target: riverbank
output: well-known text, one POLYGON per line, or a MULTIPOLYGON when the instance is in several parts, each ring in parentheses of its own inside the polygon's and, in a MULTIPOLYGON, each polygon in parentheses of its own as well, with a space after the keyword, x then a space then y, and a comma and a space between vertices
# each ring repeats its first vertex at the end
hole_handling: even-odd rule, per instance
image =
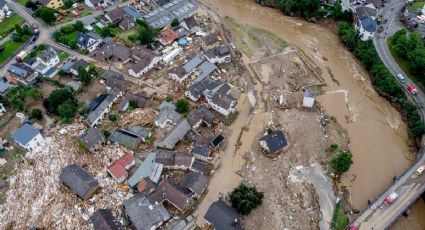
POLYGON ((392 177, 401 174, 409 165, 414 157, 414 152, 409 149, 409 142, 406 125, 402 122, 400 114, 385 100, 374 91, 367 73, 362 67, 340 42, 338 37, 326 28, 297 19, 283 16, 281 12, 268 8, 264 8, 249 0, 237 0, 230 2, 223 0, 202 0, 222 16, 229 16, 255 27, 264 29, 276 35, 290 44, 299 48, 316 64, 327 84, 327 93, 318 99, 329 114, 335 117, 348 132, 350 137, 354 163, 349 172, 343 177, 343 181, 352 192, 351 201, 355 209, 364 209, 367 205, 367 200, 377 196, 392 183, 392 177), (335 82, 333 78, 337 80, 339 84, 335 82))

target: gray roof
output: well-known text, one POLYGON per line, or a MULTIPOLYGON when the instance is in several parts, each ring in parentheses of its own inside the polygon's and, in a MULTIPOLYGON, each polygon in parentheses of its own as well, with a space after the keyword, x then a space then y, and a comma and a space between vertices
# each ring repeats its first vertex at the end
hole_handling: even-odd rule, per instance
POLYGON ((148 13, 143 15, 143 17, 147 23, 151 26, 155 28, 160 28, 169 25, 173 19, 177 18, 180 22, 189 15, 195 12, 198 6, 197 2, 193 0, 173 0, 161 6, 156 8, 148 13))
POLYGON ((123 9, 127 14, 128 15, 133 19, 135 20, 141 18, 142 16, 142 14, 141 14, 133 8, 129 6, 125 6, 124 8, 123 6, 123 9))
POLYGON ((209 127, 213 122, 214 118, 214 114, 207 108, 205 106, 201 106, 191 113, 187 118, 189 122, 192 127, 196 125, 200 122, 206 123, 209 127))
POLYGON ((130 93, 126 93, 124 97, 124 99, 121 106, 120 107, 120 111, 123 111, 125 107, 130 101, 134 101, 136 102, 138 107, 140 108, 144 108, 146 107, 148 103, 148 99, 142 96, 130 93))
POLYGON ((68 83, 65 85, 71 88, 75 91, 79 90, 82 84, 81 81, 72 81, 68 83))
POLYGON ((235 220, 240 220, 241 216, 240 215, 236 210, 229 206, 220 199, 212 204, 211 205, 208 210, 204 217, 206 220, 214 226, 216 230, 241 230, 243 229, 240 224, 235 223, 235 220))
POLYGON ((201 74, 193 81, 196 82, 200 81, 211 75, 217 68, 218 67, 214 64, 208 61, 204 61, 199 67, 199 69, 201 72, 201 74))
POLYGON ((172 110, 164 109, 160 111, 156 118, 156 122, 157 122, 160 124, 164 124, 167 120, 171 120, 173 124, 178 122, 183 116, 179 113, 174 110, 172 110))
POLYGON ((195 193, 199 196, 200 196, 208 185, 209 178, 204 175, 200 173, 194 172, 190 172, 184 177, 183 186, 189 189, 195 193))
POLYGON ((123 129, 118 129, 114 131, 113 131, 110 136, 110 140, 113 142, 119 143, 121 145, 134 149, 136 149, 140 143, 140 141, 141 141, 137 135, 134 135, 134 134, 123 129))
POLYGON ((70 73, 70 69, 71 69, 75 62, 71 60, 68 60, 63 66, 62 64, 61 70, 66 73, 70 73))
POLYGON ((369 17, 371 16, 376 17, 377 11, 377 10, 368 6, 360 6, 355 9, 357 15, 360 19, 365 17, 369 17))
POLYGON ((201 81, 197 82, 195 82, 186 90, 190 92, 193 97, 198 98, 203 95, 205 96, 209 96, 205 93, 211 92, 209 91, 213 90, 222 84, 223 84, 221 81, 215 80, 209 77, 207 77, 201 81))
POLYGON ((133 188, 139 183, 142 178, 150 177, 149 176, 153 167, 155 163, 156 153, 154 152, 150 153, 149 153, 143 162, 136 171, 128 180, 128 184, 133 188))
POLYGON ((124 8, 118 7, 114 9, 106 14, 107 18, 108 16, 112 22, 112 23, 116 23, 122 19, 126 14, 126 12, 122 9, 124 8))
POLYGON ((31 76, 31 75, 34 71, 32 68, 22 63, 17 63, 9 65, 8 70, 8 72, 15 74, 23 78, 27 78, 31 76))
POLYGON ((233 97, 231 95, 220 93, 215 93, 210 97, 208 98, 212 103, 222 108, 227 110, 231 108, 237 100, 233 97))
POLYGON ((196 159, 193 163, 191 169, 191 171, 202 173, 206 173, 204 172, 206 171, 208 167, 208 163, 204 162, 200 160, 196 159))
POLYGON ((190 17, 186 19, 184 20, 186 21, 184 21, 188 29, 192 29, 198 26, 199 26, 198 23, 194 17, 193 15, 192 17, 190 17))
POLYGON ((122 74, 113 70, 107 70, 101 74, 101 78, 105 79, 110 78, 122 78, 122 74))
POLYGON ((213 44, 217 42, 218 42, 218 38, 216 33, 212 33, 208 35, 203 38, 202 41, 205 46, 208 46, 213 44))
POLYGON ((4 93, 8 91, 10 87, 10 84, 8 82, 1 80, 0 81, 0 93, 4 93))
POLYGON ((203 59, 204 60, 200 54, 198 54, 192 58, 186 63, 183 65, 183 69, 188 73, 189 73, 202 63, 203 59))
POLYGON ((169 102, 165 101, 161 103, 158 108, 160 111, 165 109, 166 110, 175 110, 176 108, 177 107, 173 104, 169 102))
POLYGON ((86 60, 80 59, 74 63, 73 64, 71 67, 71 69, 78 71, 80 67, 84 69, 88 69, 86 68, 90 65, 85 61, 86 60))
POLYGON ((371 17, 367 17, 360 19, 360 22, 363 28, 367 31, 371 33, 373 33, 375 32, 377 28, 377 24, 375 20, 371 17))
POLYGON ((130 50, 128 47, 111 42, 112 43, 107 43, 102 46, 101 48, 96 50, 92 52, 92 55, 96 57, 104 60, 113 59, 124 62, 129 60, 131 55, 130 50))
POLYGON ((128 130, 128 131, 132 133, 137 135, 137 136, 141 138, 145 138, 149 136, 151 133, 151 131, 143 127, 136 125, 129 127, 128 130))
POLYGON ((76 41, 77 44, 86 49, 89 47, 89 43, 90 39, 93 39, 99 41, 101 40, 101 37, 98 35, 94 33, 88 32, 90 33, 84 33, 78 32, 77 38, 76 41))
POLYGON ((218 46, 210 49, 204 52, 204 55, 208 57, 208 58, 219 57, 224 57, 230 55, 230 50, 228 46, 224 45, 220 46, 218 46))
POLYGON ((96 121, 106 108, 108 108, 113 102, 113 101, 118 95, 121 91, 117 88, 113 88, 109 94, 106 97, 94 111, 90 112, 87 119, 90 125, 91 125, 96 121))
POLYGON ((87 146, 90 149, 97 145, 97 144, 101 143, 105 141, 105 139, 102 133, 99 129, 95 128, 91 128, 82 135, 80 137, 80 141, 84 142, 87 146))
POLYGON ((89 195, 88 192, 90 192, 99 187, 99 184, 97 180, 84 169, 78 165, 74 164, 73 164, 66 166, 62 171, 60 175, 60 179, 75 193, 81 198, 84 199, 84 198, 88 198, 87 195, 89 195))
POLYGON ((5 0, 0 0, 0 9, 2 9, 6 4, 5 0))
POLYGON ((288 144, 282 131, 280 130, 276 131, 274 131, 266 135, 259 140, 261 141, 265 141, 268 147, 271 154, 277 153, 279 151, 284 148, 288 144))
POLYGON ((54 48, 50 47, 49 47, 45 49, 44 49, 38 57, 44 62, 48 62, 53 58, 57 56, 57 52, 54 48))
POLYGON ((14 133, 13 133, 12 137, 15 141, 21 143, 19 144, 25 145, 30 142, 33 138, 39 134, 40 134, 39 130, 30 125, 26 123, 25 124, 14 133))
POLYGON ((184 138, 186 134, 191 128, 191 127, 187 119, 183 118, 173 127, 171 131, 170 131, 157 142, 157 146, 165 148, 170 149, 174 148, 176 144, 184 138))
POLYGON ((150 230, 154 229, 170 218, 171 216, 162 204, 162 203, 157 204, 153 204, 147 199, 145 195, 141 194, 137 194, 123 202, 125 209, 126 214, 130 217, 130 219, 136 228, 138 230, 150 230))
POLYGON ((211 150, 208 146, 204 145, 195 145, 192 150, 192 154, 197 155, 199 155, 205 157, 209 157, 211 152, 211 150))
POLYGON ((95 230, 121 230, 123 229, 115 218, 110 210, 106 209, 98 209, 90 218, 94 227, 95 230))

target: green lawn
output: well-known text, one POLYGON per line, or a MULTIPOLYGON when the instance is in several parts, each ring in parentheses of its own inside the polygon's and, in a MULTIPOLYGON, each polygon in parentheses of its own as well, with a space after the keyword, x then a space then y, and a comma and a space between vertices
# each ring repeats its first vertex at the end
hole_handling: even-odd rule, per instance
POLYGON ((421 10, 425 4, 425 1, 416 1, 412 3, 407 5, 407 8, 409 12, 414 12, 415 14, 417 10, 421 10))
POLYGON ((14 30, 15 25, 18 24, 22 24, 23 20, 18 14, 14 13, 13 15, 8 18, 5 18, 4 21, 0 23, 0 36, 4 36, 10 33, 13 28, 14 30))
POLYGON ((4 42, 3 45, 4 49, 1 53, 0 51, 0 64, 3 64, 9 57, 13 56, 18 49, 24 44, 22 43, 17 43, 11 40, 4 42))
POLYGON ((393 40, 391 36, 387 41, 390 52, 394 59, 405 74, 417 84, 420 89, 425 90, 425 87, 417 77, 411 73, 409 65, 407 61, 408 60, 406 60, 398 55, 395 49, 392 44, 393 42, 393 40))
POLYGON ((30 0, 17 0, 18 2, 19 3, 24 6, 25 6, 25 4, 30 0))
POLYGON ((349 224, 349 220, 347 216, 345 215, 341 206, 340 202, 339 201, 336 205, 332 219, 331 228, 331 229, 336 230, 344 230, 349 224))
POLYGON ((60 51, 59 58, 61 61, 62 61, 69 57, 69 54, 66 52, 62 51, 61 53, 60 51))
POLYGON ((71 41, 76 41, 78 35, 78 31, 75 31, 69 34, 67 34, 67 36, 70 42, 71 41))

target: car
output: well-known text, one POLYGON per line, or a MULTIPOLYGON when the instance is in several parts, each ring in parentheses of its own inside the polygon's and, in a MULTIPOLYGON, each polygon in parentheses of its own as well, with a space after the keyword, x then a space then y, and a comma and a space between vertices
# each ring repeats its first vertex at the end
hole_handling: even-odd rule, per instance
POLYGON ((36 18, 36 14, 33 13, 31 16, 34 18, 36 18))
POLYGON ((407 90, 413 95, 417 95, 418 93, 418 91, 415 86, 411 85, 407 87, 407 90))
POLYGON ((406 81, 405 77, 400 73, 397 74, 397 78, 401 83, 405 83, 406 81))
POLYGON ((418 176, 422 174, 425 169, 425 165, 421 165, 416 171, 416 173, 418 176))

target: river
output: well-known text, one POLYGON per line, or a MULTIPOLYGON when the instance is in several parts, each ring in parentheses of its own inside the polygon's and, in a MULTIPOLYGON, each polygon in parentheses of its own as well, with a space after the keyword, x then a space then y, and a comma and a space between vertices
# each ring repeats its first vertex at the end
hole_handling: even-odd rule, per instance
POLYGON ((393 176, 402 174, 409 166, 415 154, 409 147, 408 131, 405 124, 401 120, 400 114, 384 99, 378 96, 372 87, 368 74, 339 40, 338 36, 328 29, 316 24, 307 23, 302 20, 284 16, 277 10, 259 6, 252 0, 200 0, 222 16, 228 16, 248 25, 267 30, 283 39, 291 45, 296 47, 309 56, 322 71, 327 84, 327 93, 318 99, 321 104, 330 115, 335 117, 349 133, 354 163, 348 172, 344 175, 342 180, 352 193, 351 202, 354 208, 361 210, 367 207, 367 200, 376 197, 386 189, 392 182, 393 176), (330 71, 339 84, 332 80, 330 71))

